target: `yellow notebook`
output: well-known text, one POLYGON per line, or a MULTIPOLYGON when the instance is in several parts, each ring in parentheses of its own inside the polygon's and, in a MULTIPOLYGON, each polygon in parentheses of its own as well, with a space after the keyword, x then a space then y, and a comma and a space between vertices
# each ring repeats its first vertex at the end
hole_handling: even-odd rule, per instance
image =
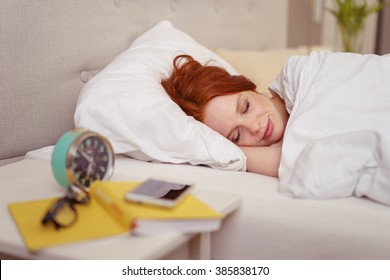
POLYGON ((92 197, 93 197, 124 226, 132 229, 134 234, 155 234, 174 230, 187 233, 214 231, 219 229, 221 221, 222 215, 195 197, 191 195, 186 196, 179 204, 172 208, 157 206, 151 206, 128 202, 123 199, 126 192, 137 186, 126 182, 104 182, 100 181, 93 184, 90 191, 92 197))
POLYGON ((57 198, 46 199, 14 203, 8 206, 28 249, 31 251, 35 251, 45 247, 72 242, 104 237, 120 234, 127 233, 128 229, 124 227, 111 217, 111 214, 106 211, 98 202, 92 199, 88 205, 75 205, 78 212, 78 218, 75 224, 68 228, 57 230, 52 226, 42 226, 41 220, 49 207, 57 198))
POLYGON ((124 201, 123 196, 129 190, 137 186, 140 182, 95 182, 91 187, 91 202, 87 205, 75 205, 78 212, 78 219, 76 223, 68 228, 57 230, 52 226, 42 226, 41 220, 48 208, 57 198, 46 199, 14 203, 8 205, 10 211, 27 246, 30 251, 36 251, 42 248, 72 242, 87 240, 127 233, 132 229, 134 233, 157 233, 169 230, 178 230, 184 232, 191 232, 212 231, 219 227, 222 216, 190 194, 174 208, 169 210, 150 206, 132 204, 124 201), (96 196, 96 190, 101 190, 101 194, 106 192, 105 196, 111 197, 108 205, 96 196), (113 210, 113 205, 123 212, 123 217, 117 214, 117 210, 113 210), (166 221, 158 226, 162 220, 166 221), (190 224, 198 226, 192 228, 190 224))

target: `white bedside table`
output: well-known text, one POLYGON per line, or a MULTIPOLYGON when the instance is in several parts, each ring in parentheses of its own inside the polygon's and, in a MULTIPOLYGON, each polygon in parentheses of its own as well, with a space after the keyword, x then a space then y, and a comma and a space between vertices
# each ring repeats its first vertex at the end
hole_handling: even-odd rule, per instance
MULTIPOLYGON (((191 234, 184 234, 176 233, 144 237, 135 237, 129 234, 86 241, 47 248, 31 254, 27 249, 15 223, 8 210, 7 205, 14 202, 31 200, 63 195, 64 192, 54 179, 51 169, 50 162, 30 160, 24 160, 15 163, 0 167, 0 217, 1 221, 0 242, 0 253, 3 257, 30 259, 206 259, 210 258, 211 233, 191 234)), ((242 198, 236 194, 205 189, 195 187, 193 194, 226 216, 239 207, 242 198)), ((133 178, 114 173, 112 180, 135 180, 133 178)))

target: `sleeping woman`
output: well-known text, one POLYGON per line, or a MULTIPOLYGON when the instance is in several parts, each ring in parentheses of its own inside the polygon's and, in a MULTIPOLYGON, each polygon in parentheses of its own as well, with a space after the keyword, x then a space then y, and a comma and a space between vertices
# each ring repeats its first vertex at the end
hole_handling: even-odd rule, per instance
POLYGON ((225 69, 215 66, 202 65, 190 56, 186 55, 180 55, 173 60, 174 69, 170 77, 162 81, 162 85, 170 96, 183 110, 187 114, 204 123, 240 147, 247 157, 247 169, 252 172, 277 177, 281 154, 281 144, 289 115, 285 107, 284 101, 279 96, 274 94, 272 98, 258 93, 254 83, 242 75, 230 75, 225 69))
POLYGON ((211 65, 203 65, 188 55, 178 55, 173 62, 173 70, 170 76, 162 81, 162 85, 173 100, 182 108, 184 112, 207 125, 240 147, 247 156, 247 171, 280 178, 280 191, 293 196, 322 198, 343 197, 353 194, 360 196, 365 195, 382 202, 390 204, 390 124, 390 56, 366 55, 321 51, 305 56, 294 56, 288 59, 274 82, 269 87, 272 96, 257 92, 255 84, 242 75, 231 75, 222 68, 211 65))

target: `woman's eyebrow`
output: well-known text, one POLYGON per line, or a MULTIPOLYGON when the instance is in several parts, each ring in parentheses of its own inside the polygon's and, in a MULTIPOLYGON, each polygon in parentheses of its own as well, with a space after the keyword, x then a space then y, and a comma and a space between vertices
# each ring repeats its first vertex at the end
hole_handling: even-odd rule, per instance
POLYGON ((239 95, 237 99, 236 110, 236 114, 239 114, 240 112, 242 101, 242 100, 244 97, 244 92, 240 92, 242 93, 239 93, 239 95))

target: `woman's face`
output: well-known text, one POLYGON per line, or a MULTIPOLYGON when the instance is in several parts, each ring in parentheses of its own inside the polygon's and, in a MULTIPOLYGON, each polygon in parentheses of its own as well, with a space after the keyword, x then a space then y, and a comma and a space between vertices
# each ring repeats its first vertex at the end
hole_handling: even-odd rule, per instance
POLYGON ((283 136, 285 128, 285 123, 280 113, 272 101, 267 97, 251 91, 245 91, 240 93, 216 97, 209 101, 205 108, 205 112, 204 123, 234 143, 240 146, 269 146, 281 140, 283 136))

